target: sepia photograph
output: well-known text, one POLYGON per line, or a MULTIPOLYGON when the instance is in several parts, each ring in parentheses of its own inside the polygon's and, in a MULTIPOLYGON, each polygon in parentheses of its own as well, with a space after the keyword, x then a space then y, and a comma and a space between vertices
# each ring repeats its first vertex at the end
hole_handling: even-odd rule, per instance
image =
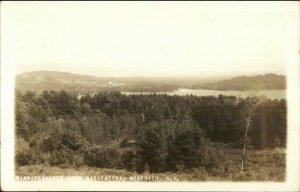
POLYGON ((248 191, 299 191, 299 185, 299 53, 299 2, 164 2, 129 2, 60 2, 48 1, 44 2, 1 2, 1 190, 61 190, 133 190, 248 191))

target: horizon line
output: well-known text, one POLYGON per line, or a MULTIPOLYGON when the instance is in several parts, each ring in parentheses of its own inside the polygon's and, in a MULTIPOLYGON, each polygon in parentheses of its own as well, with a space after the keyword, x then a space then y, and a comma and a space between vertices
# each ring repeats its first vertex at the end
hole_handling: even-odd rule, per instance
POLYGON ((133 77, 154 78, 195 78, 198 76, 204 76, 207 78, 211 77, 211 78, 215 77, 234 76, 247 76, 262 75, 271 74, 282 75, 286 76, 286 75, 282 70, 281 72, 277 71, 253 71, 245 73, 245 71, 241 71, 237 72, 238 71, 230 72, 218 73, 214 72, 210 73, 188 74, 171 74, 165 75, 161 74, 157 75, 150 75, 146 74, 140 75, 133 74, 115 75, 104 75, 106 74, 100 75, 95 75, 97 74, 75 72, 56 70, 34 70, 32 71, 20 72, 16 72, 15 75, 20 75, 28 73, 41 72, 50 72, 67 73, 77 75, 89 76, 102 78, 127 78, 133 77))

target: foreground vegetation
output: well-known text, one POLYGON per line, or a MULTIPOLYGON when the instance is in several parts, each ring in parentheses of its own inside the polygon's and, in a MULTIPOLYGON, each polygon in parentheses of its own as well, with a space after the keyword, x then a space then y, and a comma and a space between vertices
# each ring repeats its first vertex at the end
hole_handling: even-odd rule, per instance
POLYGON ((284 154, 271 150, 277 148, 284 148, 286 144, 286 100, 273 100, 265 98, 251 97, 243 99, 232 96, 206 97, 198 97, 191 95, 184 96, 150 95, 124 95, 118 92, 100 93, 93 96, 86 95, 79 99, 74 95, 68 92, 45 91, 39 95, 33 92, 29 91, 24 94, 17 92, 16 99, 16 157, 17 173, 22 174, 32 168, 42 173, 48 171, 69 168, 87 169, 105 170, 109 169, 120 170, 129 174, 180 174, 184 180, 225 179, 236 179, 263 180, 267 179, 280 180, 284 177, 284 154), (246 153, 244 172, 240 174, 241 150, 243 145, 252 150, 246 153), (250 133, 244 138, 246 123, 250 133), (253 113, 249 114, 249 108, 253 109, 253 113))
POLYGON ((176 172, 152 173, 147 172, 140 174, 120 169, 99 168, 86 166, 72 166, 64 164, 59 166, 41 165, 34 165, 20 166, 16 168, 16 175, 21 176, 35 176, 39 175, 48 176, 85 176, 90 177, 90 179, 100 180, 102 179, 96 176, 118 176, 126 180, 130 180, 130 177, 137 176, 135 177, 142 176, 146 182, 147 180, 147 176, 152 176, 155 178, 151 181, 155 181, 156 177, 164 181, 242 181, 272 181, 281 182, 285 180, 285 155, 284 150, 279 149, 267 150, 249 150, 247 153, 247 160, 245 170, 246 171, 240 174, 240 170, 241 150, 235 149, 225 149, 222 158, 221 165, 219 166, 224 168, 206 169, 201 167, 187 170, 181 170, 176 172), (224 169, 226 163, 227 170, 224 169))

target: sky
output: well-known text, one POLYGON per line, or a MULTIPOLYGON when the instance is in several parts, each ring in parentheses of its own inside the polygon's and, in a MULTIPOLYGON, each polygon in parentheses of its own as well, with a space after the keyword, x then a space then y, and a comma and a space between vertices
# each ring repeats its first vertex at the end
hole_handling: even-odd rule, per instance
POLYGON ((296 3, 272 2, 3 2, 2 21, 11 32, 7 36, 12 47, 11 51, 12 61, 16 68, 17 73, 41 70, 59 71, 100 76, 185 76, 266 73, 272 72, 281 74, 285 74, 285 43, 287 39, 285 25, 291 8, 296 3))

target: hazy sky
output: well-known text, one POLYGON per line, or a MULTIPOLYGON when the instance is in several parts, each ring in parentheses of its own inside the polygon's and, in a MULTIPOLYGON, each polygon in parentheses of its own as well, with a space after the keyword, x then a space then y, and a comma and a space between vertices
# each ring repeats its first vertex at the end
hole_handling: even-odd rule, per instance
POLYGON ((212 75, 230 73, 241 74, 275 72, 284 74, 284 51, 286 38, 285 31, 286 17, 289 13, 289 9, 295 3, 270 2, 165 2, 49 2, 4 2, 3 18, 13 30, 11 36, 11 42, 15 48, 12 54, 18 73, 37 70, 52 70, 103 76, 145 75, 150 76, 164 75, 181 76, 208 74, 212 75))

